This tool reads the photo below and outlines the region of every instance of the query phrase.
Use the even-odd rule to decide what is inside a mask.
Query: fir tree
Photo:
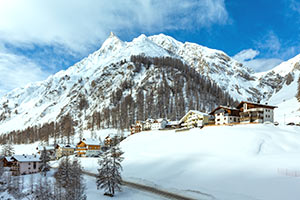
[[[99,159],[98,163],[100,167],[98,170],[97,181],[96,179],[97,189],[104,189],[105,191],[104,195],[113,196],[114,196],[116,190],[121,191],[122,180],[121,176],[121,172],[122,168],[121,163],[123,159],[122,155],[123,153],[118,146],[112,146],[110,150],[110,151],[107,152],[103,154],[103,156]]]
[[[40,160],[41,160],[41,164],[39,168],[41,172],[45,177],[47,173],[50,169],[49,162],[50,161],[50,157],[47,151],[46,152],[46,148],[44,147],[41,153]]]
[[[10,156],[14,155],[14,149],[12,144],[10,143],[12,142],[9,142],[3,146],[2,151],[2,155],[6,156]]]
[[[71,200],[84,200],[86,199],[85,190],[85,186],[83,181],[82,172],[82,168],[78,160],[76,160],[76,159],[71,162],[68,156],[61,161],[57,171],[54,176],[55,176],[57,185],[58,185],[58,190],[57,188],[56,192],[62,199]]]

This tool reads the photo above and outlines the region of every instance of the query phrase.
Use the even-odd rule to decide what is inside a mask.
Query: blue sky
[[[122,0],[100,1],[87,0],[83,1],[75,0],[53,0],[49,1],[31,0],[0,0],[0,96],[17,87],[22,87],[31,82],[43,80],[58,71],[66,68],[80,60],[99,48],[112,30],[121,40],[129,41],[143,33],[149,35],[163,33],[183,42],[187,41],[197,43],[212,48],[219,49],[258,72],[269,70],[284,60],[289,59],[300,53],[300,0],[167,0]]]

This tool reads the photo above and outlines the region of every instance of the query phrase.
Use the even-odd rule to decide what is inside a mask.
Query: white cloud
[[[270,54],[277,55],[279,55],[280,49],[281,51],[281,46],[282,46],[280,41],[278,37],[273,31],[269,31],[260,41],[255,42],[257,47],[258,48],[266,51]]]
[[[37,65],[27,58],[23,56],[18,56],[4,51],[0,52],[0,97],[9,91],[15,88],[19,87],[24,86],[29,83],[32,82],[43,80],[49,75],[48,73],[44,71]]]
[[[237,54],[233,57],[234,59],[240,62],[245,62],[243,61],[251,60],[257,56],[257,54],[258,56],[260,52],[256,50],[250,49],[246,49],[244,50],[243,50]]]
[[[244,62],[245,65],[252,68],[255,72],[262,72],[267,71],[274,68],[275,67],[280,64],[283,60],[276,58],[258,58],[260,59],[255,59]]]
[[[255,72],[261,72],[269,70],[273,68],[282,62],[283,60],[276,58],[256,58],[259,54],[260,52],[257,50],[249,49],[245,49],[233,56],[234,59],[242,63],[248,67],[252,68]]]
[[[110,30],[118,32],[137,30],[144,32],[156,32],[163,31],[167,29],[184,29],[194,27],[202,27],[217,23],[222,24],[226,23],[228,19],[228,14],[225,5],[224,0],[200,0],[196,1],[188,0],[168,0],[164,1],[158,0],[122,0],[100,1],[86,0],[82,1],[76,0],[53,0],[49,1],[31,0],[2,0],[0,8],[0,19],[5,19],[0,21],[0,41],[13,44],[13,45],[30,47],[32,44],[53,45],[61,46],[73,53],[87,53],[90,47],[95,45],[100,46],[100,42],[107,37]]]

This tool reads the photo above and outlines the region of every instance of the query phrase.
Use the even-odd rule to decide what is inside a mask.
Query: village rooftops
[[[208,114],[213,115],[214,115],[214,114],[217,110],[222,109],[234,111],[239,111],[239,109],[226,106],[218,106],[218,107],[213,110],[213,111]]]
[[[15,160],[19,162],[40,162],[40,156],[38,155],[15,155],[10,158],[13,160]]]
[[[53,150],[56,148],[53,146],[39,146],[38,145],[37,150],[42,151],[43,151],[45,147],[46,151]]]
[[[100,141],[96,139],[88,138],[83,138],[82,141],[83,142],[87,145],[100,145]]]
[[[243,107],[244,103],[253,105],[258,107],[267,108],[271,109],[278,108],[277,106],[273,106],[266,104],[257,103],[245,101],[241,101],[239,105],[236,107],[239,109]]]

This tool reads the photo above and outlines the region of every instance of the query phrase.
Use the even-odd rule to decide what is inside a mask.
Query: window
[[[33,169],[36,169],[36,162],[33,162]]]

